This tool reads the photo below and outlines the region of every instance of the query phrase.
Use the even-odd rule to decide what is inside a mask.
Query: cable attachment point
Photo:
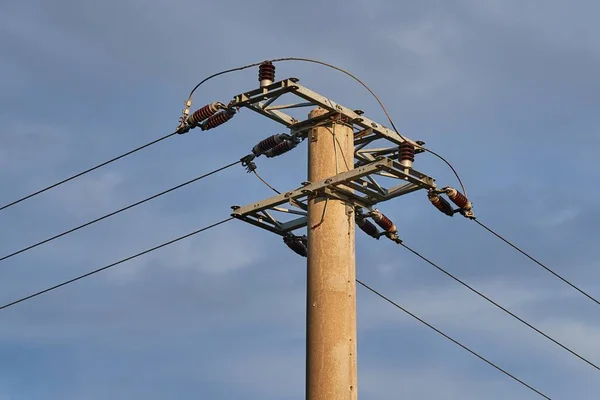
[[[426,150],[422,147],[425,145],[425,142],[420,140],[418,140],[415,142],[419,147],[415,149],[415,152],[416,154],[420,153],[424,153],[425,151]]]
[[[307,257],[308,252],[307,241],[307,235],[297,236],[289,234],[283,237],[284,243],[292,250],[299,255],[303,257]]]
[[[364,215],[360,209],[357,209],[355,213],[355,219],[356,223],[360,229],[368,235],[378,240],[382,233],[378,230],[376,226],[368,220],[366,215]]]
[[[445,214],[451,217],[454,215],[454,210],[450,203],[433,190],[428,191],[428,198],[431,203],[435,207],[440,211]]]
[[[191,100],[187,100],[180,121],[180,123],[176,131],[179,134],[184,134],[197,127],[201,127],[202,130],[210,129],[219,125],[225,122],[234,115],[229,116],[224,122],[216,123],[225,117],[222,117],[218,120],[212,120],[209,125],[209,119],[222,110],[226,109],[226,106],[220,102],[216,102],[210,103],[199,109],[190,115],[189,115],[191,104]]]
[[[178,134],[183,134],[188,132],[191,128],[187,122],[190,109],[192,103],[190,98],[185,102],[183,111],[182,112],[178,126],[175,132]]]
[[[403,242],[399,237],[397,233],[397,228],[393,222],[386,216],[378,210],[375,209],[369,213],[369,216],[384,230],[383,234],[393,241],[399,244]]]
[[[256,164],[253,161],[255,158],[254,154],[250,154],[240,159],[242,164],[246,169],[248,173],[254,172],[257,168]]]
[[[468,200],[466,196],[455,189],[451,187],[446,187],[441,190],[443,191],[449,198],[453,203],[459,207],[459,212],[467,218],[471,219],[475,219],[474,211],[473,213],[472,208],[472,203]]]

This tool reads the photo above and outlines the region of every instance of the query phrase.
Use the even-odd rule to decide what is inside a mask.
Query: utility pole
[[[308,202],[307,228],[308,232],[307,302],[306,317],[306,399],[311,400],[357,399],[357,388],[355,250],[355,228],[353,204],[341,199],[333,199],[317,192]],[[312,128],[308,138],[308,181],[315,182],[334,176],[353,168],[354,162],[354,137],[352,128],[344,123],[333,122],[326,125]],[[325,115],[328,111],[318,107],[310,113],[309,119]]]
[[[276,157],[294,149],[303,141],[308,142],[308,180],[296,188],[244,206],[232,206],[233,217],[281,236],[288,247],[301,256],[308,258],[306,328],[306,400],[357,400],[357,362],[355,276],[355,226],[376,240],[384,237],[401,244],[396,227],[375,205],[424,189],[432,205],[449,216],[455,212],[447,201],[439,196],[443,193],[456,200],[459,192],[438,189],[433,178],[412,168],[415,155],[422,152],[423,142],[412,140],[389,128],[366,117],[361,110],[348,108],[300,84],[296,77],[275,82],[275,70],[271,62],[264,62],[259,68],[260,87],[237,95],[229,104],[210,103],[187,118],[183,130],[197,126],[206,131],[227,121],[241,108],[247,108],[288,128],[290,132],[273,134],[254,145],[251,153],[241,159],[248,172],[256,172],[255,159]],[[310,107],[313,111],[306,117],[303,107]],[[293,233],[306,228],[307,235]],[[284,103],[283,98],[292,98],[294,103]]]
[[[348,108],[300,84],[297,77],[275,81],[275,62],[289,60],[316,62],[352,75],[334,66],[317,61],[298,58],[288,58],[262,62],[258,69],[259,87],[237,95],[227,104],[216,102],[207,104],[190,115],[191,95],[187,100],[176,132],[182,134],[198,127],[203,131],[216,128],[230,120],[242,108],[247,108],[288,128],[290,132],[273,134],[258,142],[247,155],[240,159],[242,165],[278,194],[245,206],[232,205],[233,217],[281,236],[285,245],[299,255],[307,258],[306,363],[306,400],[357,400],[356,280],[355,273],[355,226],[374,239],[385,237],[398,244],[402,243],[395,224],[374,206],[416,191],[426,190],[429,202],[448,217],[457,212],[468,218],[474,218],[471,204],[465,196],[452,187],[438,189],[433,178],[413,168],[416,154],[425,153],[424,142],[411,139],[366,117],[362,110]],[[295,189],[281,193],[258,176],[255,160],[260,157],[270,158],[280,156],[294,149],[305,139],[308,143],[308,179]],[[249,65],[213,75],[198,84],[192,91],[211,77],[253,66]],[[312,109],[307,119],[302,111],[305,106]],[[306,228],[307,235],[297,235],[293,233]],[[446,195],[459,209],[454,208],[441,194]],[[292,98],[294,103],[283,103],[282,98]]]

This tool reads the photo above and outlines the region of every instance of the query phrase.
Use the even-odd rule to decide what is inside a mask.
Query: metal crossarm
[[[341,116],[344,123],[352,126],[355,132],[355,146],[364,145],[378,139],[386,139],[398,146],[406,141],[419,148],[419,143],[410,139],[401,136],[396,132],[363,116],[361,110],[353,110],[337,103],[299,84],[298,78],[289,78],[264,87],[240,94],[235,96],[233,101],[229,103],[228,107],[246,107],[271,119],[282,124],[291,129],[292,133],[306,130],[336,116]],[[317,118],[300,121],[280,110],[282,110],[301,107],[320,107],[330,112]],[[273,105],[273,103],[285,94],[292,94],[302,100],[296,103],[281,105]]]
[[[234,206],[232,216],[249,223],[283,236],[306,226],[307,201],[310,197],[318,194],[351,202],[357,206],[365,208],[369,208],[378,203],[421,189],[436,189],[434,179],[410,168],[407,172],[405,167],[393,160],[386,157],[382,157],[367,164],[318,182],[306,183],[300,188],[242,207]],[[386,189],[374,181],[372,175],[381,174],[403,181],[403,183]],[[276,215],[281,217],[285,214],[298,215],[301,217],[286,221],[277,220]]]

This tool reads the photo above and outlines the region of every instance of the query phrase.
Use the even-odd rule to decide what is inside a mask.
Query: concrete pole
[[[354,210],[347,207],[345,201],[315,197],[308,202],[308,257],[307,280],[307,327],[306,362],[306,400],[344,400],[357,398],[356,312],[355,257],[355,231]],[[353,168],[353,129],[341,123],[313,128],[308,139],[308,180],[312,182],[324,179]],[[310,112],[309,119],[324,114],[326,110],[318,108]]]

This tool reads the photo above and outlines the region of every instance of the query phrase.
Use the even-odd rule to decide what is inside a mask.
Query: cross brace
[[[421,189],[436,189],[434,179],[413,169],[408,169],[392,159],[381,157],[374,161],[318,182],[305,182],[302,187],[243,207],[233,206],[232,216],[251,224],[283,236],[306,226],[307,222],[307,202],[310,197],[321,196],[344,200],[354,207],[370,208],[376,204]],[[382,188],[372,179],[372,175],[383,174],[405,182],[389,189]],[[275,217],[275,213],[297,215],[301,217],[286,221],[280,221]],[[287,204],[290,208],[282,207]]]
[[[289,78],[264,87],[240,94],[235,96],[233,101],[229,103],[228,107],[246,107],[288,127],[293,132],[305,132],[310,128],[333,118],[341,118],[343,122],[352,126],[355,131],[355,145],[364,145],[376,139],[386,139],[397,145],[407,141],[419,148],[419,143],[400,135],[396,132],[363,116],[361,110],[352,110],[333,101],[299,84],[298,78]],[[319,117],[300,121],[281,111],[281,109],[297,108],[300,107],[320,107],[329,111],[329,112]],[[300,103],[272,106],[273,102],[285,94],[291,93],[304,101]]]

